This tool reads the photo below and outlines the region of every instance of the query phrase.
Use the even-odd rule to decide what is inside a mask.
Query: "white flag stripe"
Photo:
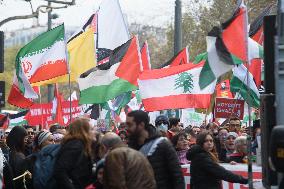
[[[259,98],[259,95],[260,97],[259,92],[253,80],[253,77],[251,73],[249,73],[249,79],[247,79],[247,69],[243,64],[238,66],[237,66],[233,68],[233,73],[235,77],[236,77],[246,85],[247,85],[247,81],[249,80],[249,85],[250,89],[254,91],[255,95],[256,93]]]
[[[29,70],[25,74],[29,79],[42,65],[50,63],[54,61],[64,59],[66,62],[66,54],[65,47],[66,45],[64,41],[63,40],[55,42],[50,48],[47,48],[42,50],[41,53],[35,54],[31,56],[27,56],[23,57],[20,58],[22,69],[23,67],[23,71],[31,66]],[[31,63],[30,64],[30,65],[27,64]]]
[[[233,68],[233,65],[230,65],[225,63],[220,60],[218,55],[217,52],[215,44],[216,42],[216,37],[207,36],[206,38],[207,44],[208,59],[210,67],[216,78],[217,78],[222,75],[229,71]]]
[[[96,86],[108,85],[112,83],[114,80],[119,79],[116,75],[115,77],[115,73],[120,64],[121,63],[117,63],[112,66],[111,66],[109,70],[97,70],[89,74],[87,77],[83,78],[78,78],[78,82],[80,91],[81,91],[88,88]]]

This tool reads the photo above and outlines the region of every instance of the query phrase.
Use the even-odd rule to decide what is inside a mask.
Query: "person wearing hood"
[[[159,126],[165,130],[165,123],[160,124],[157,128],[150,124],[149,123],[149,117],[147,113],[141,110],[137,110],[131,112],[127,114],[126,121],[129,140],[128,146],[137,150],[138,150],[147,157],[154,171],[154,174],[157,185],[157,189],[184,189],[185,187],[184,177],[183,176],[181,167],[179,163],[177,155],[173,146],[167,138],[161,136],[158,130]]]
[[[197,137],[196,145],[192,146],[189,150],[187,154],[187,159],[192,162],[190,167],[191,171],[190,188],[193,189],[221,189],[222,187],[221,181],[224,180],[232,183],[236,183],[247,184],[249,180],[239,175],[237,175],[227,170],[218,164],[218,159],[214,144],[213,137],[209,132],[202,132]]]

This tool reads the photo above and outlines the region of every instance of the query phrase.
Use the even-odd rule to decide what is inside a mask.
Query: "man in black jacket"
[[[127,129],[129,136],[129,146],[139,151],[145,155],[148,159],[154,171],[155,178],[157,185],[157,189],[184,189],[185,187],[184,179],[180,165],[174,148],[170,142],[165,138],[161,137],[158,131],[154,126],[149,124],[149,118],[147,113],[138,109],[137,111],[133,111],[128,114],[126,119]]]

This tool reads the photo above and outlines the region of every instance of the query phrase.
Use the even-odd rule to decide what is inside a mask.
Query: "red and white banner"
[[[235,99],[227,98],[216,98],[215,106],[214,110],[215,118],[229,118],[233,116],[237,116],[238,118],[243,119],[244,111],[244,100]]]
[[[25,118],[31,126],[42,125],[44,126],[49,125],[55,123],[55,120],[53,120],[52,115],[52,103],[47,103],[43,104],[35,104],[31,106],[29,111]],[[68,101],[63,101],[62,104],[62,109],[63,115],[64,125],[68,125],[70,121],[70,102]],[[78,105],[78,101],[72,101],[72,106],[71,110],[72,114],[72,119],[73,119],[82,115],[82,107]]]
[[[248,171],[247,164],[239,164],[235,165],[225,164],[219,164],[222,166],[226,169],[231,171],[236,174],[241,175],[245,177],[248,177]],[[252,166],[253,172],[253,178],[254,188],[261,188],[262,186],[262,168],[258,166],[254,165]],[[231,183],[224,181],[222,181],[222,189],[248,189],[248,185],[241,184],[237,183]],[[190,189],[190,164],[186,164],[188,165],[182,165],[182,169],[184,176],[186,186],[185,189]]]
[[[210,104],[211,96],[215,89],[216,82],[212,83],[203,89],[201,89],[198,82],[199,78],[200,72],[204,64],[191,65],[193,64],[183,64],[181,65],[175,66],[168,68],[149,70],[143,71],[138,80],[139,88],[142,100],[145,110],[150,112],[155,111],[168,109],[187,108],[208,108]]]

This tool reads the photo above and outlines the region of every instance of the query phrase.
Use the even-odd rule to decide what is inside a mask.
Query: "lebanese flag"
[[[248,59],[247,55],[248,41],[248,30],[247,26],[248,20],[247,13],[247,9],[242,0],[238,0],[238,8],[235,10],[233,15],[229,20],[222,24],[222,30],[223,28],[222,37],[223,41],[226,47],[229,52],[243,61],[247,61]]]
[[[141,58],[142,62],[143,70],[151,70],[150,58],[148,46],[147,40],[143,45],[141,49]]]
[[[160,68],[171,67],[189,63],[188,54],[189,56],[188,52],[188,48],[186,46],[185,48],[181,50],[178,54],[173,57],[167,62],[158,68]]]
[[[215,89],[216,81],[212,83],[203,89],[201,89],[198,82],[199,80],[199,75],[204,63],[195,65],[191,64],[185,64],[177,66],[167,68],[151,70],[142,72],[139,78],[138,83],[142,100],[145,110],[150,112],[155,111],[168,109],[189,108],[208,108],[210,104],[211,96]]]

